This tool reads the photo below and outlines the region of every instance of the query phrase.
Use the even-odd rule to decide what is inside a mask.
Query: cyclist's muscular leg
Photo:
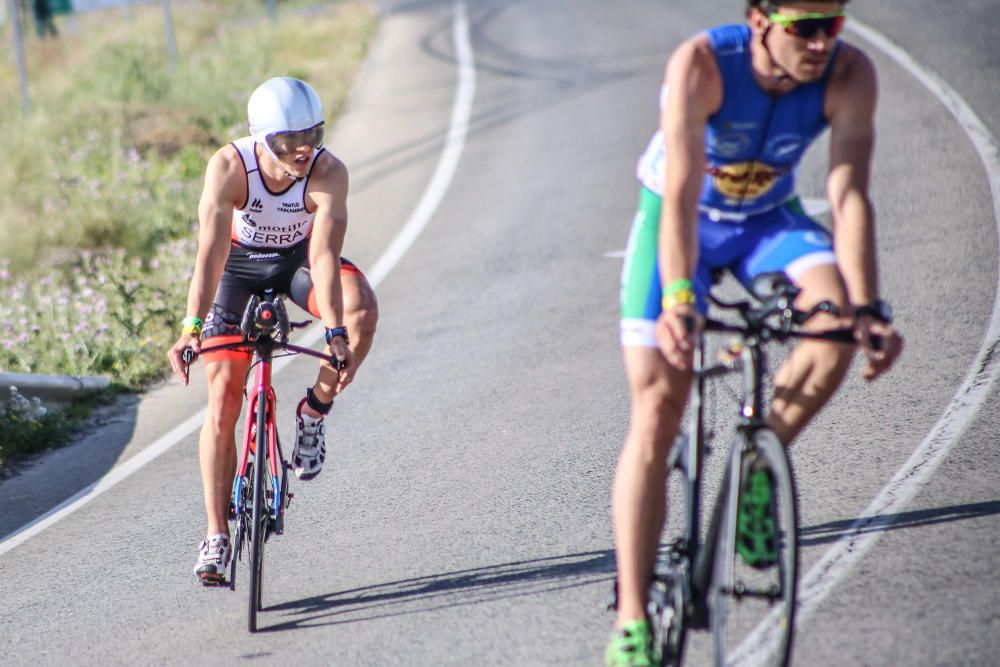
[[[775,375],[774,385],[775,390],[769,424],[783,443],[790,444],[794,439],[836,391],[848,370],[855,349],[851,346],[812,341],[800,342]],[[836,317],[826,314],[817,315],[807,323],[807,329],[820,330],[850,326],[852,321],[848,315],[848,299],[838,268],[833,264],[824,264],[810,269],[794,279],[802,291],[797,300],[797,306],[806,309],[823,300],[830,300],[839,310],[842,316]]]
[[[668,365],[658,349],[649,347],[624,347],[625,364],[632,400],[629,431],[618,461],[612,495],[612,506],[618,575],[618,626],[630,620],[645,618],[645,598],[663,525],[666,504],[665,487],[669,449],[678,430],[691,381],[691,373],[679,371]]]
[[[243,383],[250,360],[234,358],[206,362],[205,366],[208,383],[208,413],[201,430],[199,442],[199,455],[207,517],[207,534],[229,534],[227,514],[236,462],[235,426],[239,418],[243,400]]]
[[[356,365],[360,366],[371,349],[379,315],[377,298],[374,291],[361,271],[342,271],[341,281],[344,304],[344,319]],[[324,403],[333,400],[334,396],[339,392],[337,386],[338,375],[334,369],[324,364],[320,370],[319,376],[313,390],[317,398]]]

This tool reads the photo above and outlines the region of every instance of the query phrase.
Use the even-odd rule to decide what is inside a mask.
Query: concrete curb
[[[5,402],[9,396],[10,387],[15,386],[20,394],[30,399],[36,397],[45,402],[66,403],[78,396],[107,388],[110,384],[110,379],[99,376],[62,376],[35,374],[11,373],[0,373],[0,402]]]

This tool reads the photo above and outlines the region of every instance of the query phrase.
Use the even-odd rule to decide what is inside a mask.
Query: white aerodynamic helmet
[[[291,132],[303,132],[316,129],[320,130],[318,143],[321,144],[321,130],[324,120],[322,103],[316,91],[306,82],[290,77],[275,77],[261,84],[250,96],[247,108],[250,134],[274,156],[273,135]]]

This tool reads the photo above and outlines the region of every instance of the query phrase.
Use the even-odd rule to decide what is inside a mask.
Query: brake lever
[[[795,311],[794,322],[798,325],[803,324],[816,315],[820,313],[828,313],[834,316],[839,316],[840,312],[838,308],[829,300],[825,300],[818,303],[808,311]]]
[[[189,381],[190,366],[196,357],[196,354],[192,348],[185,348],[182,353],[183,367],[185,382]]]
[[[746,312],[751,306],[749,301],[744,300],[733,302],[727,302],[723,301],[710,292],[707,295],[710,301],[722,309],[731,310],[737,310],[741,313]]]

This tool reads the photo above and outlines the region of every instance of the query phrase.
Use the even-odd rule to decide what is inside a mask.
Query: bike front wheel
[[[265,488],[268,482],[267,467],[267,450],[268,440],[266,424],[266,408],[263,400],[259,400],[256,415],[257,420],[253,482],[250,542],[250,578],[248,608],[248,628],[250,632],[257,632],[257,614],[263,607],[263,572],[264,550],[268,527],[268,510]]]
[[[717,666],[739,663],[786,666],[789,662],[794,628],[798,569],[797,518],[797,499],[792,471],[785,449],[770,429],[758,429],[752,433],[750,447],[738,449],[729,472],[728,489],[722,500],[725,504],[718,536],[712,585],[712,605],[711,614]]]

